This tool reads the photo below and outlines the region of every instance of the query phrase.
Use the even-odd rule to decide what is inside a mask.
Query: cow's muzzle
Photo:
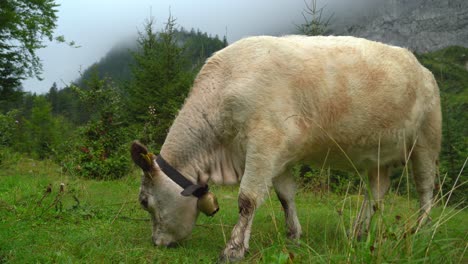
[[[160,247],[174,248],[180,245],[178,244],[180,243],[170,240],[163,239],[161,238],[157,238],[153,236],[152,240],[154,245]]]

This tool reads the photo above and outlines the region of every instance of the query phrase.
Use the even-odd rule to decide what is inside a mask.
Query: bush
[[[5,148],[13,145],[16,126],[17,122],[15,117],[17,116],[18,112],[18,110],[12,110],[5,114],[0,114],[0,148]]]
[[[102,179],[110,179],[121,178],[129,171],[130,167],[129,157],[126,145],[128,136],[125,129],[121,128],[103,125],[101,121],[91,121],[85,126],[80,128],[78,132],[80,135],[76,141],[72,145],[72,154],[69,158],[67,164],[67,168],[76,174],[87,178]]]
[[[86,88],[73,87],[88,109],[93,109],[93,115],[88,123],[78,129],[78,136],[70,142],[70,149],[64,160],[64,166],[74,174],[88,178],[99,179],[113,179],[120,178],[126,175],[130,168],[130,159],[128,153],[128,146],[129,138],[128,127],[123,116],[123,106],[121,102],[121,97],[111,80],[107,79],[99,79],[96,70],[90,79],[86,83]]]

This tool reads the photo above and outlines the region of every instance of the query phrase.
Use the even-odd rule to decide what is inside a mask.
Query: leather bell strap
[[[202,196],[208,192],[208,185],[201,186],[203,185],[194,184],[173,167],[160,155],[157,155],[156,161],[162,171],[173,181],[184,189],[181,193],[184,196],[190,196],[192,195],[198,198],[202,197]]]

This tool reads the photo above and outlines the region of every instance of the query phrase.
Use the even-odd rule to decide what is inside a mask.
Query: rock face
[[[416,52],[425,52],[437,50],[452,45],[456,45],[468,47],[468,0],[383,0],[362,4],[361,8],[357,7],[347,15],[340,12],[335,15],[335,20],[333,24],[333,33],[341,35],[351,35],[379,41],[404,47]]]

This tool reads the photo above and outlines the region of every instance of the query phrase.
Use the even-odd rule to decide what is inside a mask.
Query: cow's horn
[[[142,158],[146,161],[147,165],[151,167],[153,166],[153,160],[155,159],[155,155],[153,153],[149,153],[145,154],[141,153]]]

